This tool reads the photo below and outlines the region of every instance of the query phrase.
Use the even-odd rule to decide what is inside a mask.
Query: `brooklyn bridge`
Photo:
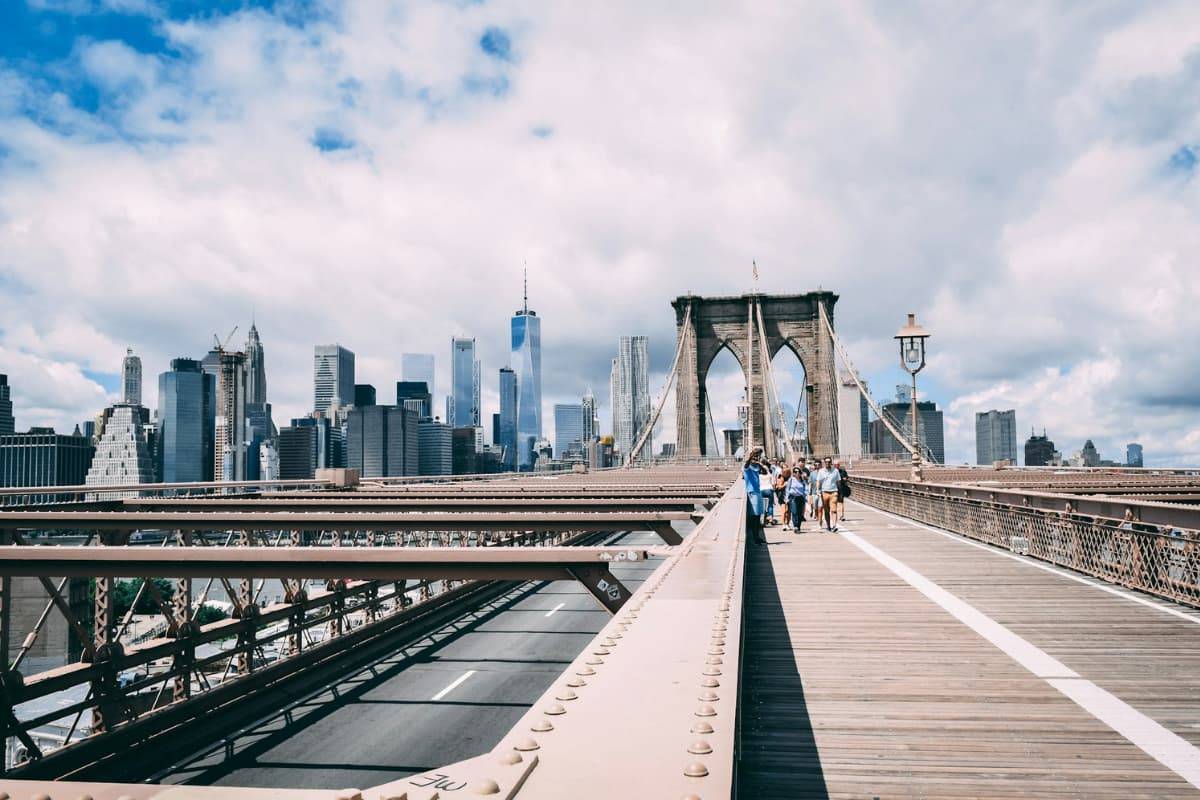
[[[747,443],[784,460],[838,453],[836,370],[857,374],[833,324],[836,294],[676,298],[677,347],[654,421],[673,392],[678,454],[670,461],[642,455],[646,435],[621,468],[564,473],[383,480],[330,471],[311,481],[139,485],[107,498],[72,487],[0,490],[0,652],[6,749],[0,798],[305,798],[382,800],[452,798],[1195,797],[1200,779],[1200,471],[1117,468],[958,468],[929,463],[918,436],[894,430],[909,452],[901,461],[846,456],[853,488],[839,532],[767,530],[766,546],[749,543],[741,465],[708,451],[704,379],[718,352],[732,352],[748,388]],[[781,409],[771,358],[784,347],[797,353],[806,374],[807,439],[779,436]],[[29,655],[54,624],[66,625],[79,650],[66,666],[32,669]],[[117,611],[117,590],[130,588],[156,611],[149,626]],[[209,621],[201,611],[218,595],[229,602],[231,617]]]

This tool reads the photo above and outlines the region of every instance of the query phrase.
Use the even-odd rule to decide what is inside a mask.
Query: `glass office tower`
[[[526,297],[526,305],[511,318],[511,365],[516,377],[518,394],[516,431],[517,445],[517,465],[520,470],[531,470],[534,459],[534,443],[542,438],[542,408],[540,320],[534,311],[528,309]]]
[[[452,339],[452,390],[447,403],[447,422],[456,428],[479,427],[480,421],[479,363],[476,358],[476,344],[474,338],[456,337]]]

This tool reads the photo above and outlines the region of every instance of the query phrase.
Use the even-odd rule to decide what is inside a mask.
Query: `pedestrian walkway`
[[[739,796],[761,798],[866,797],[1031,797],[1170,798],[1200,795],[1200,614],[1148,599],[853,503],[839,534],[820,532],[809,522],[800,536],[769,527],[767,547],[751,547],[748,555]]]

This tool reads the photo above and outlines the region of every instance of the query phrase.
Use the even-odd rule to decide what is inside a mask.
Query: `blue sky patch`
[[[492,26],[485,30],[479,41],[479,47],[487,55],[502,61],[512,61],[512,45],[510,35],[501,28]]]
[[[120,375],[116,373],[106,373],[83,369],[82,372],[85,377],[101,386],[107,393],[115,393],[120,387]]]
[[[315,131],[311,140],[312,144],[322,152],[329,152],[352,149],[356,143],[340,131],[330,128],[320,128]]]
[[[1171,156],[1168,161],[1168,171],[1173,173],[1189,175],[1195,171],[1199,158],[1195,146],[1185,145],[1176,150]]]
[[[534,137],[542,139],[548,139],[554,134],[554,128],[548,125],[539,125],[532,128],[531,132]]]

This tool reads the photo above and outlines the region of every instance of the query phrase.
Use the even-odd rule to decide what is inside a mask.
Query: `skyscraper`
[[[158,473],[162,480],[167,483],[212,481],[214,473],[215,401],[215,376],[204,371],[198,361],[185,358],[171,360],[171,370],[160,374],[158,384],[158,432],[156,454]]]
[[[627,459],[650,419],[647,336],[620,336],[618,355],[615,360],[613,373],[614,433],[617,447],[622,457]],[[648,441],[643,453],[652,453],[653,441]]]
[[[142,388],[142,366],[140,357],[134,355],[131,348],[127,348],[127,352],[122,365],[122,403],[137,406],[141,406]]]
[[[215,377],[215,408],[213,466],[213,481],[237,481],[246,479],[247,437],[246,408],[246,353],[229,351],[219,348],[209,352],[201,362],[202,368]]]
[[[1025,466],[1046,466],[1057,460],[1058,454],[1053,443],[1044,432],[1040,437],[1032,432],[1025,444]]]
[[[145,423],[145,410],[139,406],[130,404],[118,404],[109,409],[105,420],[103,432],[96,446],[95,453],[85,479],[86,486],[115,486],[150,483],[154,481],[153,455],[143,427]],[[105,500],[136,496],[138,491],[120,493],[88,493],[88,501]]]
[[[432,392],[430,386],[423,381],[415,381],[403,380],[396,383],[396,405],[410,408],[418,413],[419,417],[423,419],[432,419]]]
[[[350,409],[347,422],[347,467],[357,469],[362,477],[396,477],[417,475],[419,471],[419,442],[418,415],[404,407],[371,405]]]
[[[1018,456],[1016,431],[1015,410],[976,412],[976,443],[977,465],[990,465],[998,461],[1010,460],[1016,465]]]
[[[405,382],[424,382],[430,395],[436,395],[435,378],[435,358],[434,354],[418,353],[402,353],[401,358],[401,380]]]
[[[0,435],[0,487],[77,486],[84,483],[94,450],[91,441],[81,435],[57,435],[52,428],[33,428],[28,433]]]
[[[249,480],[267,479],[262,473],[263,456],[262,449],[277,440],[278,432],[272,419],[271,406],[267,401],[265,366],[265,352],[255,325],[252,321],[246,345],[246,371],[245,416],[248,427],[247,450],[245,461],[245,478]],[[273,463],[268,455],[268,464]]]
[[[267,400],[267,387],[265,371],[265,352],[257,330],[256,323],[252,322],[246,345],[246,366],[247,370],[246,389],[246,405],[266,404]]]
[[[555,404],[554,409],[555,430],[554,449],[555,457],[562,460],[572,456],[582,457],[583,451],[583,434],[585,422],[585,413],[582,404]]]
[[[314,411],[328,412],[332,409],[353,404],[355,380],[355,356],[353,352],[337,344],[314,346]]]
[[[518,396],[516,412],[517,468],[523,470],[531,469],[534,458],[533,446],[535,442],[542,438],[542,398],[540,318],[528,306],[527,280],[522,308],[513,315],[511,322],[511,345],[510,364],[516,377]]]
[[[590,386],[581,401],[583,420],[582,441],[586,444],[600,435],[596,401]]]
[[[370,384],[355,384],[354,391],[354,400],[353,405],[357,407],[377,406],[377,397],[376,388]]]
[[[502,448],[502,462],[506,470],[515,470],[517,466],[518,449],[517,444],[517,422],[518,390],[516,374],[511,368],[504,367],[499,369],[499,406],[498,438],[493,442]]]
[[[842,372],[839,377],[837,410],[838,418],[838,451],[841,455],[854,457],[862,454],[863,405],[860,401],[860,394],[857,384],[849,372]],[[786,420],[790,431],[794,417]]]
[[[1143,446],[1138,443],[1131,443],[1127,445],[1126,462],[1127,466],[1140,468],[1144,466]]]
[[[7,379],[7,375],[0,373],[0,435],[9,435],[15,433],[15,422],[12,410],[12,406],[10,390]]]
[[[476,343],[474,338],[462,337],[453,337],[452,342],[452,381],[451,392],[447,400],[447,423],[457,428],[480,427],[480,397],[479,374],[480,364],[476,357]]]
[[[945,464],[944,429],[943,414],[932,401],[918,401],[918,439],[922,446],[923,457],[939,464]],[[883,420],[878,419],[871,421],[871,432],[870,453],[882,455],[905,455],[910,451],[897,440],[886,427]],[[910,401],[886,404],[881,407],[882,412],[893,425],[899,429],[907,442],[911,442],[912,436],[911,405]]]
[[[419,456],[418,475],[450,475],[453,471],[452,442],[453,430],[450,425],[430,419],[422,419],[418,425],[419,439]]]
[[[278,439],[279,479],[312,479],[316,469],[344,466],[340,459],[342,447],[339,441],[340,429],[332,424],[331,419],[322,414],[292,419],[290,425],[280,430]]]

